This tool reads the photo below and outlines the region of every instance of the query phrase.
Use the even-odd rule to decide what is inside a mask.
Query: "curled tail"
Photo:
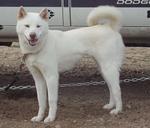
[[[117,8],[109,6],[100,6],[96,8],[91,11],[88,16],[87,21],[88,26],[92,26],[97,25],[102,23],[104,24],[108,24],[113,30],[118,31],[119,31],[121,27],[122,15],[121,13]]]

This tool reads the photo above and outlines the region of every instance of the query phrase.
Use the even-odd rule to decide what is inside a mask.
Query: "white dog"
[[[87,54],[94,57],[99,67],[104,78],[108,85],[110,93],[110,102],[102,108],[107,109],[113,109],[109,112],[112,114],[117,114],[122,111],[122,104],[121,93],[119,83],[119,71],[122,63],[124,50],[124,45],[119,31],[121,27],[121,20],[122,16],[120,12],[115,7],[103,6],[94,9],[89,15],[87,19],[88,27],[67,31],[65,32],[53,30],[48,30],[48,10],[44,9],[39,13],[27,13],[22,6],[20,7],[17,18],[17,31],[20,45],[22,52],[25,56],[25,62],[28,68],[33,76],[35,83],[37,91],[37,95],[39,106],[39,110],[37,115],[30,120],[35,121],[40,121],[44,119],[45,110],[47,106],[47,101],[48,99],[49,111],[47,118],[45,118],[44,122],[49,122],[54,120],[56,116],[58,96],[58,88],[59,72],[71,69],[80,60],[83,55]]]

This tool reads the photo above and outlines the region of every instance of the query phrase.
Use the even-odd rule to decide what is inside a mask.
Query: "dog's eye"
[[[37,24],[37,28],[40,28],[42,26],[38,25]]]
[[[29,25],[25,25],[25,27],[29,28],[30,26]]]

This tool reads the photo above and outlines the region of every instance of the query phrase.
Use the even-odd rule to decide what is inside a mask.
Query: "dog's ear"
[[[41,18],[47,21],[48,21],[49,18],[48,13],[48,9],[46,8],[42,10],[39,14]]]
[[[18,21],[19,20],[24,18],[27,14],[27,13],[23,7],[22,5],[19,9],[17,16]]]

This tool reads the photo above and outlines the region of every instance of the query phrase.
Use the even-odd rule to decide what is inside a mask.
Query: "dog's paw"
[[[34,122],[39,122],[43,120],[43,117],[41,116],[36,116],[32,118],[31,121]]]
[[[48,123],[54,121],[55,119],[55,117],[51,117],[49,116],[45,118],[44,123]]]
[[[114,106],[114,104],[107,104],[103,106],[103,109],[105,109],[109,110],[113,108]]]
[[[122,111],[118,109],[114,109],[110,111],[111,116],[112,115],[116,115]]]

